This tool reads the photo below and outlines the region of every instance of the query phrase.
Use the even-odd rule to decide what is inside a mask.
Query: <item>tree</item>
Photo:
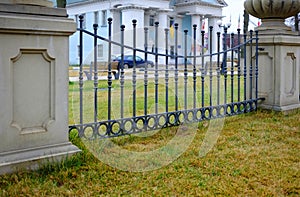
[[[64,8],[66,7],[66,0],[56,0],[57,6],[57,7]]]
[[[249,14],[245,9],[244,11],[244,33],[245,35],[247,31],[248,33],[249,19]]]

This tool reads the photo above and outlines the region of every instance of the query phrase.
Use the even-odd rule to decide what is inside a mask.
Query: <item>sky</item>
[[[231,32],[236,32],[236,31],[238,27],[238,19],[240,15],[240,28],[243,29],[243,24],[244,4],[244,0],[225,0],[225,1],[228,5],[228,7],[224,8],[223,11],[223,16],[225,16],[223,19],[223,23],[226,23],[230,21],[230,16],[232,25],[229,30]],[[254,24],[257,25],[258,21],[258,19],[254,17],[250,16],[250,20],[254,23],[253,25],[250,21],[249,26],[249,30],[253,29],[254,31]]]
[[[230,29],[229,28],[229,32],[236,32],[236,31],[238,27],[238,20],[240,16],[240,27],[242,30],[243,26],[243,20],[244,2],[246,0],[225,0],[225,1],[228,5],[228,7],[224,8],[223,11],[223,16],[226,16],[223,18],[223,22],[224,24],[230,21],[230,17],[232,25]],[[249,23],[249,30],[254,29],[254,24],[257,26],[258,20],[258,19],[251,16],[250,15],[250,19],[253,23],[255,23],[253,24]],[[54,2],[57,0],[51,0]]]

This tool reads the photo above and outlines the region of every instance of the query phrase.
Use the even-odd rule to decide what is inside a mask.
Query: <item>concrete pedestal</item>
[[[65,10],[47,7],[49,1],[40,1],[43,5],[31,5],[24,1],[26,4],[14,4],[7,1],[6,4],[0,3],[0,97],[1,104],[0,111],[0,174],[12,172],[21,168],[34,169],[38,167],[42,162],[57,161],[81,150],[69,142],[68,135],[68,62],[69,36],[75,32],[76,26],[72,20],[68,19]]]
[[[261,108],[271,109],[277,111],[282,111],[286,112],[295,109],[300,108],[299,95],[300,77],[299,79],[300,71],[300,37],[295,35],[283,35],[272,33],[274,34],[264,34],[267,32],[263,32],[259,37],[259,75],[258,92],[259,96],[267,99],[261,103]]]

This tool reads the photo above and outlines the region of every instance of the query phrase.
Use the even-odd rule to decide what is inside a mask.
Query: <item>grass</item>
[[[72,134],[70,140],[84,151],[57,165],[47,165],[35,172],[19,172],[14,174],[0,176],[0,196],[300,196],[300,110],[287,116],[275,112],[262,111],[226,118],[224,127],[213,149],[205,157],[199,157],[199,151],[210,122],[203,122],[199,124],[195,137],[187,150],[177,159],[169,165],[154,171],[144,172],[128,172],[119,170],[102,163],[87,150],[81,140]],[[128,136],[114,139],[115,143],[127,150],[143,151],[152,150],[162,146],[168,141],[173,138],[176,132],[176,128],[168,128],[148,137],[134,136]]]
[[[166,102],[168,99],[168,111],[175,111],[175,82],[174,78],[170,78],[168,82],[168,88],[169,94],[167,100],[165,94],[166,90],[165,79],[160,79],[158,83],[158,111],[161,113],[166,111]],[[83,112],[84,110],[83,122],[87,123],[90,122],[94,122],[94,81],[85,81],[83,92]],[[79,87],[78,82],[72,82],[69,87],[69,124],[79,124]],[[107,120],[108,108],[108,94],[107,81],[103,80],[100,80],[98,86],[98,92],[97,96],[98,102],[98,115],[97,120]],[[124,89],[124,101],[122,105],[124,108],[124,117],[133,117],[133,89],[131,80],[125,80]],[[113,119],[119,119],[121,116],[120,112],[121,110],[120,100],[121,90],[120,84],[118,80],[114,80],[112,84],[112,94],[111,98],[112,106],[112,115]],[[145,105],[144,96],[144,80],[138,79],[136,83],[136,116],[144,115],[144,109]],[[149,79],[147,90],[148,95],[147,98],[147,114],[155,114],[155,84],[154,79]],[[185,86],[183,77],[180,77],[178,84],[178,102],[179,110],[183,110],[185,102]],[[194,99],[193,81],[192,77],[189,77],[187,83],[187,109],[193,109]],[[202,98],[201,77],[197,77],[196,104],[197,108],[202,107]],[[210,84],[209,77],[206,77],[204,87],[204,106],[210,106],[209,98],[210,90],[209,86]],[[217,79],[215,76],[212,81],[212,106],[217,106]],[[220,104],[224,104],[224,77],[220,76]],[[231,102],[231,77],[228,75],[227,88],[227,102]],[[237,77],[234,77],[234,90],[233,88],[234,96],[233,101],[238,102],[238,90],[237,92],[238,81]],[[242,100],[244,95],[243,84],[243,78],[240,79],[241,87],[240,96]]]

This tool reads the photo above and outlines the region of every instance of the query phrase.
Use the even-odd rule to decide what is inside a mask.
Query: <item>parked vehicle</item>
[[[146,66],[150,67],[154,67],[154,63],[153,62],[148,60],[147,63],[145,60],[138,56],[135,56],[135,59],[136,67],[142,67],[142,68]],[[133,55],[125,55],[124,58],[123,63],[123,67],[124,69],[133,68],[134,60],[133,62],[134,58]],[[119,69],[121,65],[121,60],[122,62],[121,56],[119,56],[113,60],[112,65],[116,65],[116,61]]]

